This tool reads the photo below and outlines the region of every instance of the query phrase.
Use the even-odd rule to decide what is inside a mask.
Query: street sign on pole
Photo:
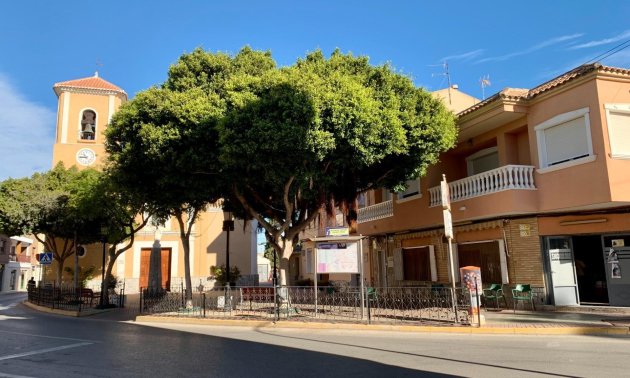
[[[53,259],[53,254],[50,252],[45,252],[41,254],[40,253],[40,257],[39,261],[40,265],[49,265],[52,263]]]
[[[444,224],[445,231],[444,235],[448,238],[451,239],[454,239],[452,222],[451,211],[447,209],[446,208],[443,212]]]
[[[450,202],[450,189],[446,180],[445,174],[443,174],[443,179],[441,182],[441,197],[442,207],[445,211],[447,209],[449,210],[451,209]]]

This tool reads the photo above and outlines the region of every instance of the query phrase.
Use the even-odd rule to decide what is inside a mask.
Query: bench
[[[93,289],[85,288],[80,288],[82,289],[77,289],[77,291],[79,298],[84,304],[88,304],[88,300],[91,307],[93,304],[94,299],[99,299],[100,297],[100,293],[94,293]]]
[[[240,289],[241,291],[241,297],[243,301],[249,301],[250,306],[249,306],[252,311],[252,303],[265,303],[274,302],[275,298],[274,299],[275,292],[273,287],[245,287]]]

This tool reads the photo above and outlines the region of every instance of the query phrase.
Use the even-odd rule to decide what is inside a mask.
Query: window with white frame
[[[468,175],[471,176],[484,172],[499,168],[499,162],[498,149],[495,145],[495,147],[487,148],[479,151],[471,155],[466,158]]]
[[[613,158],[621,158],[630,159],[630,104],[605,104],[607,126],[610,144],[611,156]]]
[[[382,202],[384,202],[392,200],[392,192],[388,189],[384,188],[383,190],[382,188]]]
[[[583,108],[574,111],[558,115],[538,125],[534,128],[536,132],[540,162],[540,168],[545,168],[555,166],[562,166],[567,164],[580,162],[593,156],[593,151],[591,137],[589,115],[589,108]]]
[[[361,192],[357,197],[357,208],[363,208],[367,206],[367,193],[365,192]]]
[[[398,200],[419,196],[420,194],[420,179],[411,179],[413,180],[408,180],[405,185],[406,185],[406,189],[397,193],[397,198]]]

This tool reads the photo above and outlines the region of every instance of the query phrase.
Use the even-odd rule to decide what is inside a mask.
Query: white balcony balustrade
[[[490,194],[506,190],[536,190],[533,174],[534,167],[521,165],[506,165],[493,170],[488,171],[449,183],[450,195],[451,202],[455,202],[461,200]],[[429,207],[441,205],[441,191],[440,186],[429,188],[430,202]]]
[[[393,201],[389,200],[373,205],[358,209],[357,222],[360,223],[372,221],[384,218],[393,216]]]

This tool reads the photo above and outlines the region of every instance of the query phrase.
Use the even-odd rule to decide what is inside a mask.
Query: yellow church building
[[[53,89],[58,98],[58,109],[55,142],[53,149],[52,166],[62,161],[67,168],[74,165],[80,169],[88,167],[101,169],[106,159],[104,133],[110,120],[119,107],[128,100],[127,93],[119,87],[99,77],[98,73],[91,77],[55,83]],[[237,284],[254,285],[258,283],[256,245],[256,223],[245,224],[236,219],[234,230],[229,234],[222,230],[224,216],[220,205],[214,204],[201,214],[193,229],[190,239],[190,261],[193,289],[213,287],[215,282],[210,278],[210,266],[224,265],[226,261],[227,245],[229,245],[230,265],[239,267],[241,276]],[[137,234],[132,248],[117,258],[113,271],[119,282],[124,280],[126,293],[138,292],[140,288],[148,286],[150,253],[154,249],[161,250],[161,267],[162,287],[173,289],[180,288],[184,281],[184,255],[177,222],[173,220],[159,226],[148,225]],[[88,287],[100,288],[103,246],[99,243],[85,246],[85,253],[79,254],[79,265],[83,267],[97,267],[95,278],[88,282]],[[56,269],[54,265],[47,269],[46,278],[53,279]],[[74,256],[66,260],[65,266],[73,267]],[[71,281],[71,277],[66,275],[63,280]]]

